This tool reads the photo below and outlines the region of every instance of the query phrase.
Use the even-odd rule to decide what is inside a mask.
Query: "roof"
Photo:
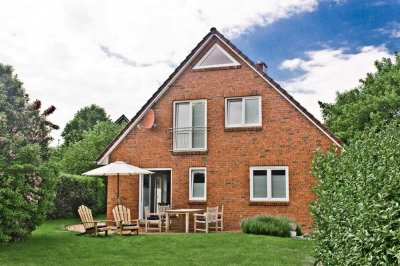
[[[125,124],[129,122],[129,120],[123,113],[114,123],[116,124],[120,124],[125,123]]]
[[[215,36],[224,43],[258,74],[294,106],[309,120],[335,143],[340,147],[343,147],[343,142],[337,137],[317,119],[310,113],[285,90],[276,82],[265,73],[251,60],[244,54],[223,35],[213,27],[210,31],[196,46],[182,62],[167,79],[157,90],[122,130],[117,136],[106,148],[99,156],[96,161],[99,165],[107,157],[129,132],[137,124],[144,114],[165,91],[169,86],[179,75],[185,68],[197,55],[213,36]]]

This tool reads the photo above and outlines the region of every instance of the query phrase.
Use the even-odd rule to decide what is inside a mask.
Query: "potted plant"
[[[297,235],[297,233],[296,228],[297,230],[297,224],[294,222],[290,222],[289,225],[291,230],[290,233],[290,237],[296,237]]]

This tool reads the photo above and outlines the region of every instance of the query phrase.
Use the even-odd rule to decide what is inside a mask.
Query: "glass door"
[[[143,175],[142,184],[141,210],[141,218],[144,219],[144,207],[149,206],[151,213],[158,213],[158,205],[160,204],[171,205],[171,170],[150,170],[155,173],[151,175]]]

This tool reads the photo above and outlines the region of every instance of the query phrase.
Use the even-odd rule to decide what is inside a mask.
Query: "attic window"
[[[210,49],[199,61],[194,68],[195,69],[201,69],[210,68],[221,67],[236,66],[240,65],[237,61],[218,45],[219,44],[214,44]]]

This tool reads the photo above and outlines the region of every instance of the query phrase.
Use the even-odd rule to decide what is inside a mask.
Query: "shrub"
[[[316,226],[313,233],[316,245],[315,257],[325,265],[398,265],[400,261],[400,135],[399,128],[392,125],[377,133],[372,130],[364,133],[361,139],[355,141],[343,150],[341,154],[330,152],[325,154],[317,153],[314,160],[314,174],[317,179],[317,186],[315,190],[318,199],[310,206],[312,211]]]
[[[80,175],[61,174],[58,180],[56,190],[56,196],[54,202],[54,208],[50,215],[53,218],[69,218],[78,216],[77,210],[79,206],[83,204],[89,207],[94,214],[105,213],[106,193],[105,186],[101,177],[79,176]]]
[[[266,235],[285,237],[289,237],[291,229],[291,224],[295,222],[285,217],[274,216],[266,215],[257,215],[247,218],[243,219],[241,222],[241,228],[243,233],[259,234]],[[301,230],[299,225],[297,225],[296,230],[298,235],[301,235]]]
[[[57,172],[55,166],[47,162],[49,150],[50,130],[58,127],[48,121],[47,117],[56,109],[52,106],[41,113],[41,102],[37,100],[31,103],[21,82],[13,72],[12,67],[0,64],[0,242],[20,241],[26,239],[37,226],[46,218],[46,214],[53,201],[54,195],[54,185]]]

